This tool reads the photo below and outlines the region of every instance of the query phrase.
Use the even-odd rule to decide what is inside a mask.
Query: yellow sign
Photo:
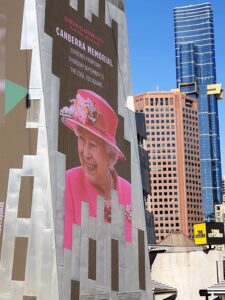
[[[220,84],[209,84],[211,85],[207,85],[207,95],[216,95],[218,99],[222,99],[223,98],[223,94],[222,85]]]
[[[207,244],[206,226],[206,223],[201,223],[197,224],[194,224],[194,240],[196,245],[203,245]]]
[[[207,85],[207,94],[210,95],[219,94],[221,90],[221,84],[209,84],[211,85]]]

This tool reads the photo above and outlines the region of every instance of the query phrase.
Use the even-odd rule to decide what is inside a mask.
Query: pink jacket
[[[81,202],[85,201],[89,203],[89,215],[96,218],[97,210],[97,197],[98,193],[94,187],[89,182],[84,175],[82,167],[79,167],[68,170],[66,173],[65,192],[64,226],[64,248],[72,249],[72,224],[81,224]],[[131,204],[131,187],[130,183],[116,174],[116,188],[118,192],[118,197],[119,203],[125,206]],[[125,228],[125,240],[128,242],[132,242],[132,222],[126,215],[124,224]]]

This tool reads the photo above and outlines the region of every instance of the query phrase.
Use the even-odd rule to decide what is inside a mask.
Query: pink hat
[[[60,111],[60,115],[62,116],[62,122],[68,127],[73,130],[77,125],[85,129],[99,137],[115,148],[118,152],[120,158],[125,160],[125,156],[122,152],[118,147],[116,143],[115,138],[118,122],[118,118],[116,114],[110,105],[101,97],[97,94],[89,90],[79,89],[75,98],[70,100],[71,104],[68,108],[67,106],[63,107]]]

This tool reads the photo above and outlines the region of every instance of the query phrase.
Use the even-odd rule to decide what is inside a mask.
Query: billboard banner
[[[13,9],[10,1],[2,0],[0,18],[0,132],[1,139],[0,156],[0,279],[0,296],[44,299],[120,299],[152,299],[152,294],[148,259],[140,172],[136,147],[136,128],[134,115],[126,108],[126,98],[130,90],[130,82],[128,48],[125,13],[112,1],[103,0],[89,1],[80,0],[68,1],[41,0],[15,1]]]
[[[224,224],[222,223],[210,222],[208,223],[204,223],[194,224],[194,240],[196,245],[217,245],[224,244],[225,242],[224,229]]]
[[[78,0],[78,11],[74,10],[70,5],[60,4],[55,5],[54,0],[46,0],[45,32],[53,38],[52,67],[52,73],[60,78],[58,150],[66,155],[65,198],[64,227],[64,247],[68,249],[72,248],[72,230],[73,224],[81,224],[81,207],[82,201],[88,202],[90,209],[89,213],[91,217],[96,217],[97,207],[97,195],[103,196],[104,202],[104,218],[105,222],[111,223],[111,201],[113,188],[118,192],[118,202],[123,205],[128,217],[125,221],[125,240],[130,243],[132,239],[131,227],[132,228],[130,213],[131,207],[130,162],[130,145],[124,138],[123,120],[118,114],[118,24],[112,20],[111,27],[105,23],[105,13],[106,5],[105,1],[100,1],[99,8],[99,17],[93,15],[91,21],[84,16],[84,2]]]

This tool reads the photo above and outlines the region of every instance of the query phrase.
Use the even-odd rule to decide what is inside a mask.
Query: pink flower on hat
[[[88,110],[87,106],[84,105],[84,101],[81,101],[83,102],[76,100],[78,99],[75,99],[74,104],[75,109],[74,116],[77,119],[83,124],[86,124],[88,117]]]
[[[85,123],[89,122],[93,123],[96,122],[98,115],[98,113],[95,105],[90,98],[86,97],[88,98],[85,99],[79,95],[78,94],[76,99],[74,99],[74,117],[78,119],[82,124],[87,124]]]
[[[73,106],[74,99],[71,99],[70,101],[72,104],[68,107],[69,106],[64,106],[60,111],[60,115],[65,116],[71,118],[74,116],[74,104]]]
[[[95,105],[90,98],[87,97],[86,99],[82,98],[79,94],[76,99],[71,99],[70,102],[73,103],[69,107],[65,106],[60,110],[60,115],[65,116],[71,118],[75,117],[74,118],[78,120],[83,124],[92,123],[96,122],[97,118],[99,114],[97,110]]]

